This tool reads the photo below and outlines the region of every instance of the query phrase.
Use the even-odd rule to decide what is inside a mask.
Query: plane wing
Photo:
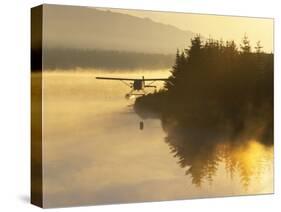
[[[167,78],[151,78],[147,79],[143,78],[120,78],[104,77],[96,77],[96,79],[109,80],[117,80],[132,81],[138,80],[149,81],[165,81],[169,79]]]
[[[141,79],[127,78],[119,78],[105,77],[96,77],[96,79],[109,80],[121,80],[130,81],[139,80]]]
[[[165,81],[169,79],[167,78],[150,78],[146,79],[142,79],[145,81]]]

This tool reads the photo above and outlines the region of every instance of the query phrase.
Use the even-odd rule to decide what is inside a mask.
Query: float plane
[[[141,96],[146,94],[145,88],[157,88],[153,83],[157,81],[166,81],[169,79],[167,78],[144,78],[144,76],[141,78],[124,78],[106,77],[96,77],[96,79],[101,80],[115,80],[120,81],[126,85],[127,86],[131,88],[131,90],[127,95],[126,93],[125,98],[130,99],[132,95],[133,96]],[[138,93],[133,93],[137,91]],[[139,93],[140,91],[142,93]]]

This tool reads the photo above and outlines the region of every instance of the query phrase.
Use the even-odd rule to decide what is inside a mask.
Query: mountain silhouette
[[[195,34],[190,31],[181,30],[173,26],[155,22],[148,18],[141,18],[130,15],[113,12],[108,10],[85,7],[53,5],[45,4],[44,7],[44,36],[45,46],[49,48],[66,48],[89,49],[94,49],[111,50],[133,52],[151,53],[174,54],[177,48],[181,48],[183,46],[190,45],[185,41],[189,41]]]

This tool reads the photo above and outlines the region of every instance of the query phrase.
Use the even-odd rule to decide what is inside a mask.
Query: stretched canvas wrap
[[[32,129],[31,154],[31,202],[41,207],[61,207],[87,205],[156,201],[246,195],[269,194],[273,193],[273,58],[273,19],[134,10],[53,5],[45,4],[31,9],[31,114]]]

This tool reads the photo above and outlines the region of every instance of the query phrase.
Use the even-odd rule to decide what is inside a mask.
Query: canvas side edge
[[[43,9],[43,5],[36,6],[38,7],[31,8],[31,204],[41,207],[43,207],[43,187],[42,154],[42,25]]]

